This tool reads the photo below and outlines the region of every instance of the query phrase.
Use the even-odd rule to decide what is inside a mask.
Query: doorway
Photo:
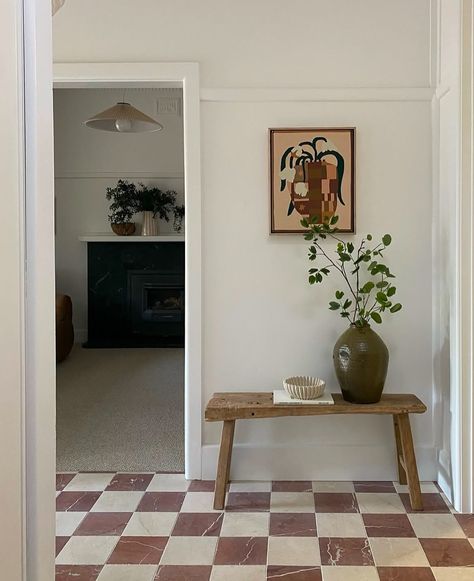
[[[54,91],[56,293],[57,423],[57,472],[184,472],[184,342],[185,296],[184,175],[182,87],[132,87],[58,88]],[[116,103],[125,100],[159,122],[158,131],[142,132],[100,131],[85,125],[85,120]],[[157,232],[151,232],[144,227],[145,208],[150,208],[151,225]],[[135,231],[130,235],[117,235],[123,228],[122,212],[127,213],[125,225]]]
[[[186,209],[186,216],[184,228],[185,241],[184,276],[184,302],[186,306],[184,320],[184,468],[186,479],[197,479],[201,478],[201,199],[200,166],[199,109],[199,84],[198,67],[195,63],[137,64],[92,64],[59,64],[54,66],[54,89],[135,90],[182,90],[182,115],[184,155],[184,202]]]

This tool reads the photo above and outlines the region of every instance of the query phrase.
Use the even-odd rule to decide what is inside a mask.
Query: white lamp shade
[[[137,109],[128,103],[119,102],[112,107],[98,114],[83,123],[88,127],[104,131],[127,133],[150,132],[162,130],[163,126],[155,120]]]

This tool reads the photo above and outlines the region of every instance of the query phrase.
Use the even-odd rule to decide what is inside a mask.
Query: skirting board
[[[359,446],[350,446],[336,445],[320,447],[314,446],[274,446],[238,445],[234,446],[230,476],[231,480],[332,480],[336,481],[357,480],[398,480],[397,472],[395,448],[389,445]],[[436,451],[435,447],[416,447],[416,454],[420,479],[427,481],[435,481],[437,474]],[[215,479],[219,445],[203,445],[202,450],[202,479]]]

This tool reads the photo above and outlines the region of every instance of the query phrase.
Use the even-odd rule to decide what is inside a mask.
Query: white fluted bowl
[[[297,376],[288,378],[283,381],[283,385],[285,390],[292,399],[310,400],[319,398],[323,395],[325,388],[325,381],[319,378],[308,376]]]

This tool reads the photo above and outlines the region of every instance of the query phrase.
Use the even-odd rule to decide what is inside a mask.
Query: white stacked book
[[[285,390],[273,390],[273,401],[274,405],[334,405],[334,400],[331,393],[325,391],[319,398],[310,400],[296,399],[290,397]]]

